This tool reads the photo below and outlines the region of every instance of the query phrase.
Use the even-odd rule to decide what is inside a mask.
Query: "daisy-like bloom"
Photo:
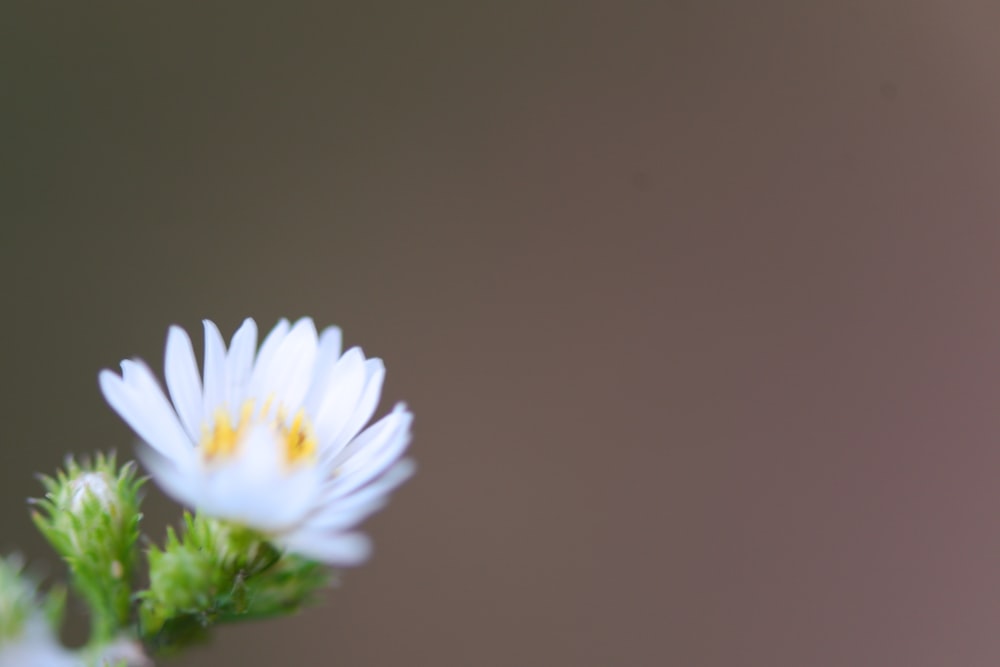
[[[318,335],[311,318],[303,318],[292,325],[282,319],[257,348],[257,326],[248,318],[232,338],[228,350],[216,325],[206,319],[204,369],[199,375],[189,335],[175,325],[168,332],[165,357],[165,375],[169,401],[150,369],[139,360],[122,361],[122,376],[106,370],[98,377],[106,400],[148,446],[139,450],[154,480],[174,499],[205,514],[254,529],[285,550],[334,565],[357,565],[366,559],[370,551],[369,539],[351,529],[386,503],[389,493],[413,473],[413,462],[400,459],[410,440],[411,413],[400,403],[386,416],[362,431],[378,405],[385,371],[381,359],[366,359],[358,347],[341,353],[341,330],[331,326]]]

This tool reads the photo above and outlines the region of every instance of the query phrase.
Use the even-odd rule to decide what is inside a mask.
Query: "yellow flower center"
[[[228,409],[221,408],[216,411],[212,425],[203,425],[200,447],[204,459],[207,463],[229,458],[238,451],[241,443],[251,428],[261,424],[266,424],[275,432],[277,445],[282,448],[285,462],[289,465],[311,462],[315,459],[317,443],[311,424],[302,409],[296,412],[290,423],[286,419],[287,413],[281,406],[272,414],[270,414],[271,399],[266,400],[260,411],[256,411],[253,399],[248,399],[241,407],[238,419],[234,425]]]

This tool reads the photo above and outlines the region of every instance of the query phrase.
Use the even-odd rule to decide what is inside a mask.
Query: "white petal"
[[[371,458],[376,452],[380,451],[400,435],[408,433],[409,426],[412,422],[412,414],[406,408],[405,404],[399,403],[394,407],[393,411],[367,428],[354,439],[339,454],[326,464],[330,470],[337,470],[339,474],[349,469],[353,470],[360,463]]]
[[[202,391],[201,382],[190,338],[184,330],[176,326],[171,326],[168,333],[165,356],[165,378],[173,404],[191,440],[197,441],[203,420],[202,409]]]
[[[341,507],[336,503],[336,511],[330,511],[319,517],[314,517],[302,526],[310,530],[335,532],[348,529],[356,525],[386,505],[389,499],[384,496],[369,498],[364,503],[354,503],[349,507]]]
[[[136,451],[138,457],[149,472],[151,476],[164,491],[175,500],[183,505],[193,508],[198,506],[203,493],[204,479],[194,460],[194,450],[189,450],[187,455],[172,459],[163,456],[157,451],[145,446],[139,446]]]
[[[246,397],[245,393],[252,369],[257,337],[257,327],[253,319],[247,318],[233,336],[228,352],[226,360],[229,390],[230,409],[235,420]]]
[[[359,565],[368,559],[372,549],[370,539],[363,535],[355,533],[339,534],[326,534],[301,531],[279,538],[279,542],[288,550],[332,565],[345,566]]]
[[[184,455],[185,451],[191,449],[191,443],[158,386],[152,396],[147,395],[111,371],[105,370],[99,374],[99,383],[103,394],[110,405],[131,427],[142,440],[168,458],[175,458]]]
[[[217,327],[211,320],[203,320],[205,341],[203,415],[209,420],[214,417],[214,412],[227,404],[228,383],[227,378],[225,344]]]
[[[342,450],[345,445],[350,441],[371,418],[381,398],[381,391],[385,375],[385,369],[382,360],[376,358],[365,361],[366,384],[360,399],[352,412],[350,417],[329,447],[329,453],[335,454]]]
[[[381,474],[401,456],[410,442],[411,436],[409,429],[413,416],[399,405],[394,412],[359,435],[334,461],[338,474],[327,486],[331,497],[342,497],[367,483]]]
[[[264,400],[268,399],[269,389],[265,384],[267,377],[266,373],[277,350],[287,335],[290,327],[288,320],[282,318],[264,339],[258,352],[251,375],[247,398],[258,398]]]
[[[185,452],[189,451],[191,443],[181,423],[173,406],[167,398],[160,384],[151,370],[145,363],[139,360],[122,360],[121,365],[123,379],[126,385],[132,388],[138,398],[148,406],[148,413],[155,416],[157,420],[157,427],[164,437],[183,444],[181,449]]]
[[[314,426],[319,442],[321,456],[332,456],[327,453],[338,435],[343,431],[344,426],[349,420],[360,399],[366,378],[365,358],[359,347],[355,347],[347,351],[332,368],[320,403],[314,414]]]
[[[416,468],[415,464],[410,460],[403,460],[398,462],[378,480],[354,493],[330,503],[322,510],[307,521],[304,527],[321,530],[343,530],[358,522],[388,503],[388,494],[412,476]]]
[[[416,473],[416,463],[410,459],[403,459],[397,461],[376,481],[338,501],[337,505],[342,508],[349,508],[356,504],[360,504],[381,496],[387,496]]]
[[[312,319],[302,317],[292,328],[275,353],[267,368],[263,370],[266,378],[265,382],[269,396],[273,395],[278,404],[284,406],[291,416],[301,405],[311,382],[313,367],[317,352],[317,335]]]
[[[311,385],[304,403],[306,410],[314,416],[317,412],[334,365],[341,356],[342,344],[342,331],[337,327],[327,327],[320,333],[317,353]]]

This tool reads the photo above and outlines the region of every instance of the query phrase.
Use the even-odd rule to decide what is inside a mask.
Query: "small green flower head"
[[[127,622],[131,595],[131,578],[136,558],[135,546],[139,535],[139,493],[143,480],[136,478],[135,464],[130,462],[118,468],[114,456],[98,455],[93,462],[78,463],[71,458],[66,461],[65,470],[58,472],[55,478],[41,477],[47,492],[44,498],[34,502],[38,509],[32,514],[36,525],[69,566],[73,579],[73,584],[92,608],[97,636],[104,639]]]

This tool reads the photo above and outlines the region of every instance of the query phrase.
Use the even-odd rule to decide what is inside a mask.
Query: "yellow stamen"
[[[290,465],[314,461],[317,443],[310,423],[303,410],[298,410],[289,426],[284,424],[287,412],[283,406],[279,405],[274,418],[268,419],[268,414],[273,401],[269,398],[265,401],[261,412],[255,411],[254,400],[246,400],[241,407],[238,421],[234,426],[228,410],[222,408],[216,411],[212,426],[204,426],[200,447],[205,461],[211,461],[232,456],[237,450],[250,427],[265,420],[269,421],[277,437],[277,445],[283,447],[285,462]]]
[[[266,416],[269,412],[274,399],[273,393],[267,397],[264,402],[261,409],[261,415]]]
[[[216,412],[213,429],[204,426],[201,447],[205,459],[211,460],[217,457],[230,455],[234,452],[238,443],[237,435],[239,431],[240,423],[234,428],[227,410],[219,408]]]
[[[285,456],[288,464],[294,464],[305,461],[310,461],[314,458],[317,447],[317,443],[309,423],[305,416],[304,410],[300,409],[296,414],[290,426],[284,430],[285,442]]]

